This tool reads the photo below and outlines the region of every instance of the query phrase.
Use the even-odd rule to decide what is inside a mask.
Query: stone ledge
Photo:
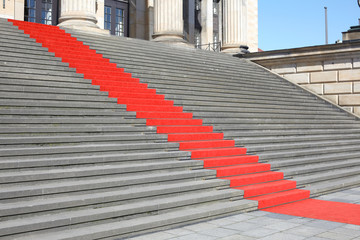
[[[243,57],[259,64],[266,67],[287,64],[298,63],[302,63],[322,61],[332,61],[336,59],[344,59],[359,58],[360,54],[360,40],[355,42],[343,43],[323,45],[307,47],[269,51],[252,53],[244,55]]]

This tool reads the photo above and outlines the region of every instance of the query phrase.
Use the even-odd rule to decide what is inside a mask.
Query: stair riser
[[[0,210],[0,215],[3,220],[7,220],[16,219],[17,215],[21,214],[26,217],[31,214],[33,216],[40,215],[44,212],[51,214],[61,212],[65,209],[70,210],[68,209],[79,210],[95,206],[100,207],[107,207],[120,205],[130,203],[139,202],[144,200],[151,201],[157,199],[160,195],[164,198],[173,196],[180,193],[186,194],[187,193],[200,193],[206,191],[210,191],[216,188],[223,187],[227,185],[217,181],[215,182],[208,181],[203,183],[197,183],[190,186],[185,184],[181,188],[174,186],[165,187],[161,189],[153,190],[149,188],[141,192],[137,192],[124,194],[122,193],[126,191],[117,191],[105,193],[100,197],[101,193],[98,193],[95,197],[95,193],[88,195],[81,199],[76,198],[71,200],[66,200],[54,203],[46,203],[33,206],[24,207],[15,209],[10,207],[7,209]]]
[[[57,228],[70,225],[71,224],[83,224],[87,223],[91,224],[91,222],[96,221],[96,224],[111,222],[112,219],[116,218],[118,221],[124,219],[129,215],[138,215],[142,214],[144,215],[150,212],[167,211],[191,205],[194,205],[195,208],[198,203],[207,202],[218,201],[224,198],[224,196],[209,195],[205,197],[200,197],[196,199],[188,199],[176,201],[160,204],[156,203],[152,204],[149,203],[146,208],[137,208],[100,213],[96,215],[85,216],[81,216],[74,218],[47,222],[44,227],[44,223],[28,223],[27,226],[24,225],[20,227],[10,227],[0,231],[5,235],[16,234],[31,231],[43,229],[53,228]]]
[[[212,168],[210,169],[213,169],[217,171],[217,177],[223,177],[239,175],[244,174],[248,174],[260,172],[270,171],[272,169],[271,168],[270,164],[254,164],[256,165],[247,166],[243,166],[239,165],[238,167],[233,167],[232,169]]]
[[[7,201],[13,202],[15,198],[23,198],[25,199],[31,197],[48,196],[52,195],[61,196],[72,194],[91,193],[95,192],[104,191],[104,189],[111,190],[118,190],[140,187],[150,186],[154,184],[169,183],[169,184],[174,183],[188,181],[194,181],[206,179],[214,179],[216,173],[213,171],[201,171],[188,172],[186,173],[174,173],[170,175],[157,176],[153,176],[149,178],[145,178],[145,177],[132,180],[120,180],[120,178],[106,178],[102,177],[88,180],[86,182],[82,181],[81,184],[64,186],[59,186],[55,188],[42,188],[18,191],[2,191],[0,198],[4,203],[6,199]],[[63,183],[59,180],[54,181],[60,184]],[[52,182],[47,180],[46,183],[50,183]]]
[[[112,169],[106,168],[102,169],[100,165],[98,170],[89,170],[73,171],[69,172],[65,171],[56,173],[57,172],[32,175],[31,173],[27,174],[23,174],[15,176],[10,176],[2,177],[1,173],[7,173],[2,171],[0,174],[0,184],[8,184],[23,183],[26,178],[26,184],[34,183],[34,185],[36,181],[47,181],[45,180],[53,181],[58,179],[61,180],[67,179],[65,180],[83,180],[87,178],[91,178],[93,179],[110,176],[123,177],[131,176],[135,174],[141,175],[145,172],[148,174],[155,173],[159,173],[167,171],[172,172],[189,170],[187,169],[201,168],[201,163],[197,163],[196,160],[194,163],[190,162],[181,162],[159,166],[155,165],[149,165],[145,168],[146,164],[144,167],[124,168],[114,165],[113,165]],[[28,169],[21,169],[25,171]],[[49,169],[50,172],[53,169]]]

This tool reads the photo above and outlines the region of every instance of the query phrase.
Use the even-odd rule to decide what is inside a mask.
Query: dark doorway
[[[129,6],[128,1],[105,0],[104,13],[104,29],[105,29],[109,30],[112,35],[123,36],[127,37],[129,36],[128,27],[128,20]]]
[[[50,25],[57,25],[58,21],[58,0],[25,0],[24,16],[24,20],[26,21],[40,23]]]

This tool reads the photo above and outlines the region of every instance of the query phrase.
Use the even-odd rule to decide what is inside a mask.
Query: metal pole
[[[327,11],[327,7],[324,7],[325,11],[325,44],[328,44],[328,24]]]

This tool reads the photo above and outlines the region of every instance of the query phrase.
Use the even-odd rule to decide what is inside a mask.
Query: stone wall
[[[247,58],[275,72],[291,81],[300,85],[315,93],[321,95],[332,102],[339,105],[345,109],[360,116],[360,42],[352,42],[301,48],[271,51],[266,52],[249,54],[245,56]]]
[[[5,0],[5,2],[3,1],[1,1],[0,10],[0,17],[2,18],[6,18],[20,20],[24,20],[24,0]],[[4,5],[3,3],[5,3],[5,7]]]

